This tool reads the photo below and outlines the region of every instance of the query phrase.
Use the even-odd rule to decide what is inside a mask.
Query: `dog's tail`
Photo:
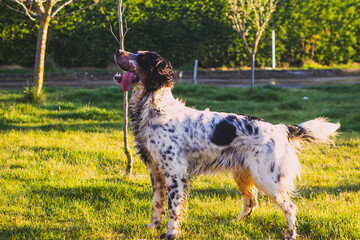
[[[290,142],[297,148],[301,148],[301,145],[305,143],[314,143],[318,144],[325,143],[331,143],[333,136],[334,138],[337,134],[336,130],[340,128],[340,123],[336,123],[336,124],[328,122],[326,118],[319,118],[304,122],[298,125],[287,125],[288,131],[288,137]]]

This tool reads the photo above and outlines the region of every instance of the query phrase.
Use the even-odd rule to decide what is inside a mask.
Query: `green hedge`
[[[129,51],[146,50],[156,51],[170,60],[175,67],[191,64],[195,58],[199,59],[201,67],[232,67],[249,65],[250,61],[241,39],[232,28],[232,24],[227,15],[228,11],[228,2],[224,0],[179,1],[173,0],[124,0],[125,10],[124,16],[130,29],[126,35],[125,46]],[[322,64],[360,62],[360,45],[356,43],[360,40],[360,19],[357,15],[360,4],[359,0],[348,0],[344,1],[332,0],[323,1],[299,0],[279,0],[277,9],[266,31],[261,40],[257,57],[257,65],[271,66],[271,27],[274,26],[276,33],[276,50],[277,64],[297,66],[301,65],[304,59],[311,59]],[[47,64],[62,67],[83,67],[87,66],[104,67],[113,61],[113,54],[118,45],[111,34],[109,28],[111,24],[117,36],[118,23],[117,16],[117,1],[108,0],[100,5],[68,17],[54,19],[51,23],[48,37],[47,54]],[[0,64],[10,64],[15,63],[26,66],[33,66],[36,45],[37,25],[22,15],[7,9],[4,5],[0,5]],[[82,1],[72,8],[81,8]]]

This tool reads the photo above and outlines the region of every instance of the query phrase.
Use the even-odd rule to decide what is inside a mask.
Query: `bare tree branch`
[[[82,11],[91,7],[92,6],[96,5],[104,1],[105,0],[97,0],[99,1],[95,1],[95,2],[84,7],[74,11],[67,14],[62,15],[58,16],[55,16],[55,14],[53,14],[52,18],[57,18],[69,16],[81,11]]]
[[[250,54],[256,53],[258,44],[266,26],[266,25],[270,18],[271,14],[275,9],[278,0],[229,0],[230,6],[230,16],[233,22],[234,28],[241,36],[247,49]],[[247,37],[254,28],[255,33],[254,44],[251,50],[247,41]]]
[[[256,0],[255,4],[251,4],[252,11],[254,12],[255,24],[258,30],[260,27],[260,13],[259,0]]]
[[[251,90],[253,90],[254,84],[254,76],[255,60],[255,56],[257,52],[257,48],[267,23],[270,19],[271,13],[275,11],[277,0],[228,0],[230,5],[230,17],[232,20],[234,29],[237,31],[243,40],[245,46],[251,58],[252,65],[251,72]],[[247,37],[250,33],[254,35],[254,41],[251,49],[249,45]]]
[[[36,19],[37,14],[35,12],[31,11],[31,4],[30,7],[27,7],[25,3],[23,2],[25,1],[15,0],[14,0],[12,1],[18,4],[23,8],[25,12],[23,12],[19,10],[13,8],[8,5],[4,2],[2,1],[3,3],[11,9],[24,14],[28,16],[31,20],[35,21]]]
[[[131,28],[132,27],[128,28],[128,27],[126,19],[124,20],[125,22],[125,31],[123,35],[123,37],[124,39],[127,33]]]
[[[110,27],[110,31],[113,36],[119,45],[120,47],[121,45],[121,43],[114,33],[111,24]]]
[[[51,17],[54,18],[55,15],[62,9],[66,6],[72,3],[73,1],[74,0],[69,0],[67,1],[63,4],[58,7],[53,13]]]
[[[29,17],[30,19],[34,21],[36,20],[36,16],[37,16],[35,12],[32,11],[25,6],[26,8],[23,7],[25,11],[22,11],[12,7],[5,2],[6,1],[0,0],[5,6],[12,10],[25,15]]]
[[[245,21],[243,20],[242,24],[239,24],[238,17],[237,19],[234,12],[231,12],[231,13],[233,16],[233,20],[235,24],[234,25],[236,31],[239,32],[248,51],[250,53],[251,51],[247,43],[246,38],[247,33],[245,31],[244,33],[245,27]]]

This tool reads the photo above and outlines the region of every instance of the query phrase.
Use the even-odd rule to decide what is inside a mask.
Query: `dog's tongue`
[[[123,91],[126,92],[130,90],[131,86],[132,80],[135,74],[132,72],[125,72],[120,84]]]

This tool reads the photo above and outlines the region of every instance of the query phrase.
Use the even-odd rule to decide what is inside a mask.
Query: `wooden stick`
[[[124,116],[123,114],[124,121],[124,125],[123,129],[124,135],[124,151],[127,158],[127,162],[126,173],[131,176],[132,174],[132,170],[133,162],[130,147],[129,149],[127,136],[128,130],[128,92],[124,90]],[[122,12],[122,0],[119,0],[118,8],[119,28],[119,33],[120,49],[124,51],[124,35],[123,31]]]

